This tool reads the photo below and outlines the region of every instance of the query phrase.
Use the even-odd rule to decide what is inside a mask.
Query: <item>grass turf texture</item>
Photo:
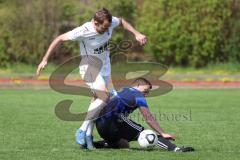
[[[239,96],[240,94],[240,89],[210,90],[191,90],[179,89],[173,91],[166,95],[148,99],[150,108],[155,114],[160,112],[167,115],[186,114],[188,117],[191,109],[191,117],[174,120],[170,118],[169,120],[162,118],[160,122],[163,128],[170,133],[176,134],[178,138],[175,143],[179,145],[191,146],[195,147],[196,152],[192,153],[174,153],[165,151],[160,149],[156,149],[149,151],[139,149],[137,142],[131,143],[131,149],[117,150],[101,150],[91,151],[81,150],[75,143],[74,137],[75,131],[79,126],[81,122],[65,122],[58,119],[54,113],[54,106],[60,101],[64,99],[72,99],[74,102],[71,109],[72,112],[76,112],[85,111],[90,99],[86,97],[73,96],[60,94],[50,90],[0,90],[0,159],[32,159],[37,160],[43,159],[47,160],[76,159],[109,159],[113,160],[124,159],[128,160],[151,159],[160,159],[164,160],[175,159],[193,160],[194,159],[238,159],[240,155],[239,149],[240,145],[239,124],[240,118],[239,114],[240,110],[239,106],[240,102]],[[94,131],[95,139],[100,139]],[[141,117],[134,116],[134,117],[141,121]]]

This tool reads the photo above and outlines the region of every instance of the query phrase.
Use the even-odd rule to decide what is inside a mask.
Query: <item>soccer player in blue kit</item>
[[[144,127],[128,118],[128,115],[132,113],[134,110],[139,109],[144,119],[151,128],[158,133],[158,139],[157,146],[161,148],[165,149],[169,151],[180,152],[190,152],[195,150],[191,147],[178,147],[174,144],[169,141],[171,140],[175,140],[175,136],[167,133],[163,130],[153,116],[150,111],[145,97],[147,96],[150,91],[152,87],[151,83],[147,79],[143,78],[137,78],[132,82],[131,87],[124,88],[109,100],[106,106],[102,109],[99,117],[96,121],[96,127],[99,134],[105,141],[94,142],[95,148],[128,148],[129,144],[128,142],[137,140],[138,136],[144,129]]]

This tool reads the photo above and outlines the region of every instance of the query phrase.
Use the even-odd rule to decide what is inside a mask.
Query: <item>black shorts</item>
[[[124,114],[119,114],[118,116],[114,116],[107,118],[101,118],[96,121],[96,127],[99,134],[103,139],[109,143],[114,143],[120,140],[121,139],[125,139],[128,141],[133,141],[137,140],[138,136],[139,136],[140,132],[144,130],[144,127],[127,118]]]

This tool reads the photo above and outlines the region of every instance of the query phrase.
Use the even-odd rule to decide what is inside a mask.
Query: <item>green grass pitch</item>
[[[72,99],[74,102],[71,109],[72,113],[76,112],[85,111],[89,103],[90,98],[70,95],[65,95],[49,90],[0,90],[0,160],[28,159],[33,160],[64,160],[68,159],[85,160],[91,159],[118,160],[145,160],[155,159],[162,160],[173,160],[180,159],[184,160],[207,159],[239,159],[240,155],[240,133],[240,115],[240,89],[206,90],[176,89],[169,93],[160,97],[150,98],[148,100],[151,111],[155,113],[163,128],[168,132],[176,135],[178,139],[174,142],[178,145],[193,146],[197,151],[193,153],[173,153],[165,151],[161,149],[156,149],[149,151],[139,149],[137,142],[131,143],[131,149],[115,150],[101,150],[91,151],[81,150],[75,143],[74,136],[76,129],[80,126],[80,122],[68,122],[60,120],[55,116],[54,109],[55,105],[60,101],[66,99]],[[141,123],[141,117],[138,117],[138,112],[132,117]],[[95,130],[95,139],[99,139]]]

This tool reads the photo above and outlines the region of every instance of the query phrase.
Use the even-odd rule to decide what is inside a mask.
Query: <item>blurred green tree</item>
[[[5,66],[9,64],[18,62],[32,64],[38,64],[53,39],[58,35],[68,31],[90,20],[95,12],[101,7],[105,7],[112,11],[113,16],[122,17],[133,24],[148,37],[149,43],[144,47],[146,52],[154,55],[156,60],[165,64],[172,64],[184,66],[189,66],[201,67],[211,63],[224,62],[231,61],[240,62],[240,0],[206,0],[202,1],[194,0],[150,0],[146,1],[140,0],[120,0],[116,1],[104,0],[100,1],[92,0],[70,0],[66,1],[62,0],[13,0],[9,1],[5,0],[0,0],[0,66]],[[57,49],[51,58],[57,63],[61,62],[68,57],[79,54],[78,43],[66,43]],[[119,28],[114,32],[112,40],[118,42],[124,39],[134,39],[131,35]]]
[[[151,0],[143,2],[138,11],[138,17],[137,22],[138,26],[141,26],[141,30],[149,37],[149,43],[146,49],[146,51],[153,54],[157,60],[163,63],[183,65],[184,66],[189,65],[197,67],[201,67],[210,63],[227,61],[229,56],[229,52],[235,48],[237,53],[236,44],[240,42],[236,35],[232,34],[232,37],[226,37],[224,34],[229,32],[233,28],[229,27],[226,27],[226,24],[231,17],[232,10],[231,9],[232,0],[227,1],[225,0],[206,0],[202,1],[194,0]],[[233,26],[239,24],[239,18],[236,23],[236,18],[232,19],[230,25]]]

